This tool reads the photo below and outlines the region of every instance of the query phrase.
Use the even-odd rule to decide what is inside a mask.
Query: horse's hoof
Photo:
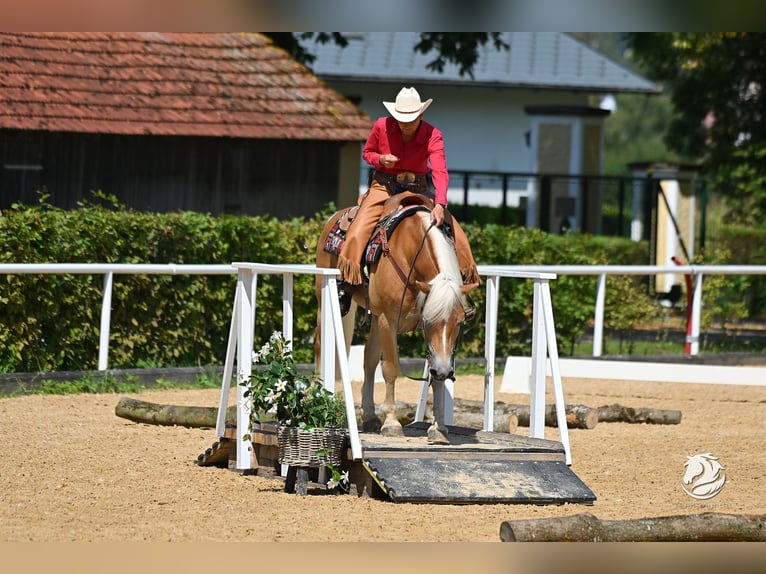
[[[446,445],[450,444],[448,437],[438,428],[434,426],[430,426],[427,432],[428,443],[438,445]]]
[[[381,435],[387,437],[403,437],[404,435],[402,427],[399,425],[390,425],[388,426],[383,426],[381,429]]]
[[[363,432],[368,433],[376,433],[380,432],[381,428],[381,422],[378,418],[367,421],[364,421],[362,427]]]

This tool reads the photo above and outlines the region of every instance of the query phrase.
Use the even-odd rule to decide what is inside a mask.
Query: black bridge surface
[[[395,502],[432,503],[506,503],[551,504],[575,503],[592,504],[596,498],[592,491],[578,478],[566,463],[563,446],[556,441],[449,426],[450,445],[429,445],[426,436],[428,423],[418,422],[406,426],[404,438],[389,438],[374,434],[361,434],[363,453],[362,465],[384,492]]]

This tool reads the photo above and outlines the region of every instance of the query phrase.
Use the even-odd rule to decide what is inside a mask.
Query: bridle
[[[401,267],[394,256],[385,238],[383,244],[383,254],[388,257],[395,271],[404,284],[395,326],[395,331],[398,335],[400,321],[407,290],[410,289],[415,297],[419,294],[417,289],[411,282],[411,278],[414,271],[415,264],[423,249],[429,233],[435,225],[432,221],[424,233],[417,250],[410,264],[408,273],[405,275]],[[424,331],[426,342],[426,360],[429,364],[432,354],[432,349],[428,342],[427,329],[425,322],[421,317],[421,325]],[[411,380],[432,382],[430,377],[415,377],[404,375]],[[451,359],[453,364],[457,346],[462,333],[461,329],[458,340],[453,348],[451,355]],[[430,296],[430,292],[426,297]],[[464,315],[467,315],[464,310]]]

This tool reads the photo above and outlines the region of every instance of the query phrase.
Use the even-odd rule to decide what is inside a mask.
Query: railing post
[[[99,371],[107,370],[108,366],[108,359],[110,332],[111,309],[112,301],[113,272],[107,271],[104,276],[100,330],[100,336],[98,366]]]
[[[701,273],[696,276],[691,318],[691,327],[689,336],[690,350],[690,355],[695,357],[699,352],[699,340],[701,316],[702,292],[703,276]]]
[[[242,470],[250,469],[252,465],[251,441],[243,440],[244,435],[249,433],[251,408],[250,401],[245,395],[246,389],[241,383],[250,379],[252,371],[252,360],[254,329],[254,318],[255,300],[254,295],[256,280],[256,274],[250,269],[240,268],[238,274],[238,300],[239,304],[237,345],[238,351],[237,366],[238,370],[237,377],[237,444],[236,468]]]
[[[601,357],[603,350],[603,330],[604,318],[605,294],[606,274],[603,273],[598,276],[597,287],[597,292],[595,308],[594,321],[593,346],[593,357]]]
[[[547,346],[544,315],[542,311],[543,300],[542,287],[542,280],[535,279],[533,285],[533,312],[531,382],[529,436],[535,438],[544,438],[545,418],[545,406]]]
[[[498,305],[499,275],[489,275],[486,282],[485,317],[485,366],[483,430],[488,431],[494,431],[494,374],[496,350],[497,316]]]
[[[294,313],[293,308],[294,278],[292,273],[285,272],[283,275],[283,325],[282,329],[284,338],[289,341],[292,349],[293,333],[293,321]]]

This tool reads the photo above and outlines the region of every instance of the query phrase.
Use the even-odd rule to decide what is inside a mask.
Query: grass
[[[119,379],[113,376],[89,373],[79,378],[66,380],[43,379],[33,386],[26,387],[22,384],[18,389],[12,392],[4,392],[0,388],[0,397],[8,397],[28,395],[54,395],[140,393],[147,390],[184,390],[214,388],[220,388],[221,380],[208,374],[200,374],[193,382],[185,381],[177,381],[161,378],[156,380],[150,387],[138,382],[137,378],[128,374]]]

